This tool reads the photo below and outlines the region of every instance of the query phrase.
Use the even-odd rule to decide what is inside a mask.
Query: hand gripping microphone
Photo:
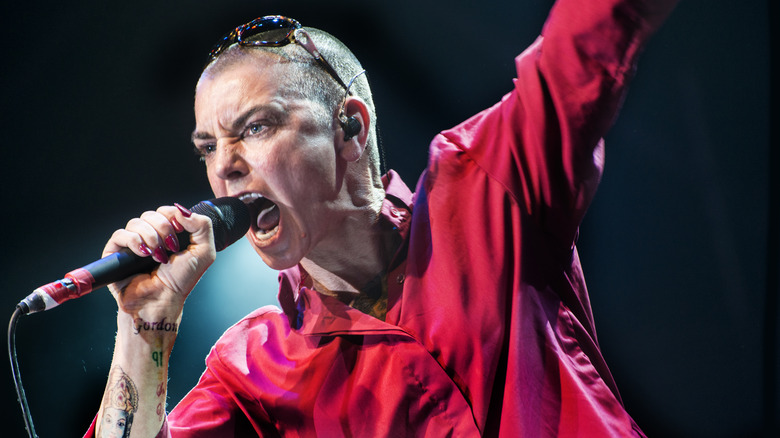
[[[119,251],[83,267],[70,272],[63,279],[47,284],[36,289],[17,305],[24,315],[50,309],[68,300],[79,297],[109,284],[129,277],[136,274],[150,272],[159,264],[150,257],[140,257],[126,247]],[[238,198],[224,197],[201,202],[190,209],[194,212],[211,218],[216,250],[220,251],[240,239],[249,229],[251,219],[249,209],[245,203]],[[176,234],[180,242],[189,242],[189,233],[184,232]]]

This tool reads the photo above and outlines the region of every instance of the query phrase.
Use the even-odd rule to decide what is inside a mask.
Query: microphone
[[[37,288],[17,305],[23,314],[34,313],[50,309],[68,300],[79,297],[109,284],[129,277],[136,274],[150,272],[159,264],[150,257],[140,257],[126,247],[119,251],[68,273],[64,278]],[[240,239],[249,229],[251,220],[249,208],[241,199],[230,197],[224,197],[200,202],[190,209],[194,212],[211,218],[216,250],[220,251]],[[186,231],[176,234],[180,242],[188,242],[190,235]]]

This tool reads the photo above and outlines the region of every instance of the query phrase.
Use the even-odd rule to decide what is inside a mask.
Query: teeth
[[[258,193],[246,193],[248,194],[244,194],[239,197],[240,200],[246,203],[251,202],[258,199],[264,198],[263,196]]]
[[[265,228],[262,226],[263,218],[268,214],[278,207],[272,202],[259,193],[246,193],[238,197],[240,200],[249,206],[253,210],[251,214],[256,214],[256,219],[257,238],[261,240],[267,240],[271,238],[277,233],[279,228],[278,223],[272,228]],[[257,211],[259,207],[263,207],[262,210]]]
[[[262,241],[267,240],[273,237],[278,231],[278,226],[277,226],[272,229],[267,231],[265,230],[259,230],[262,234],[257,238]]]

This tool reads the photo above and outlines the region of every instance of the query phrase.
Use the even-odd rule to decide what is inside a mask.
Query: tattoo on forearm
[[[160,322],[155,321],[155,322],[146,321],[141,318],[134,318],[134,333],[138,334],[142,331],[159,331],[172,332],[176,333],[178,330],[178,323],[174,322],[166,322],[166,318],[163,318]]]
[[[151,355],[151,356],[157,367],[161,367],[163,364],[163,355],[162,351],[153,351]]]
[[[165,382],[163,382],[158,386],[156,394],[158,398],[163,397],[165,394]],[[159,419],[162,419],[164,411],[163,400],[159,403],[158,403],[156,411],[157,414]]]
[[[110,372],[107,386],[103,402],[103,411],[101,423],[98,426],[98,431],[97,436],[100,438],[116,436],[124,438],[129,437],[134,414],[137,410],[138,406],[138,392],[135,384],[125,372],[119,366],[115,366]]]

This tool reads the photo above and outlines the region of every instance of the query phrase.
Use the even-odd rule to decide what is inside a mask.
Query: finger
[[[176,235],[178,227],[173,224],[168,216],[164,214],[165,209],[161,208],[153,212],[152,211],[146,212],[141,215],[141,219],[150,224],[155,230],[161,242],[161,246],[174,253],[178,252],[180,249],[180,244]]]
[[[213,262],[216,256],[211,220],[206,216],[193,213],[182,207],[168,206],[158,208],[157,213],[167,218],[172,227],[179,225],[189,234],[189,241],[180,240],[182,251],[171,256],[171,267],[177,267],[177,270],[164,270],[158,271],[158,278],[170,286],[170,290],[179,290],[188,295],[194,285],[183,281],[184,277],[174,277],[173,274],[187,272],[187,278],[197,280]],[[183,264],[176,260],[185,260]]]
[[[127,231],[137,234],[142,242],[151,250],[151,257],[156,261],[163,264],[168,262],[169,258],[165,244],[164,237],[168,229],[161,223],[168,223],[167,220],[161,220],[155,217],[154,212],[146,212],[139,218],[131,219],[125,227]],[[154,227],[161,226],[161,231]],[[139,246],[139,251],[142,251],[143,246]]]
[[[119,229],[114,232],[104,248],[102,255],[103,257],[116,252],[124,248],[128,248],[137,255],[143,257],[152,256],[152,251],[139,234],[125,229]]]
[[[160,207],[157,211],[161,214],[168,217],[173,227],[179,226],[190,234],[190,242],[179,242],[182,249],[190,244],[207,244],[213,246],[213,236],[211,220],[206,216],[195,213],[184,207],[179,204],[175,204],[175,206],[170,206]]]

